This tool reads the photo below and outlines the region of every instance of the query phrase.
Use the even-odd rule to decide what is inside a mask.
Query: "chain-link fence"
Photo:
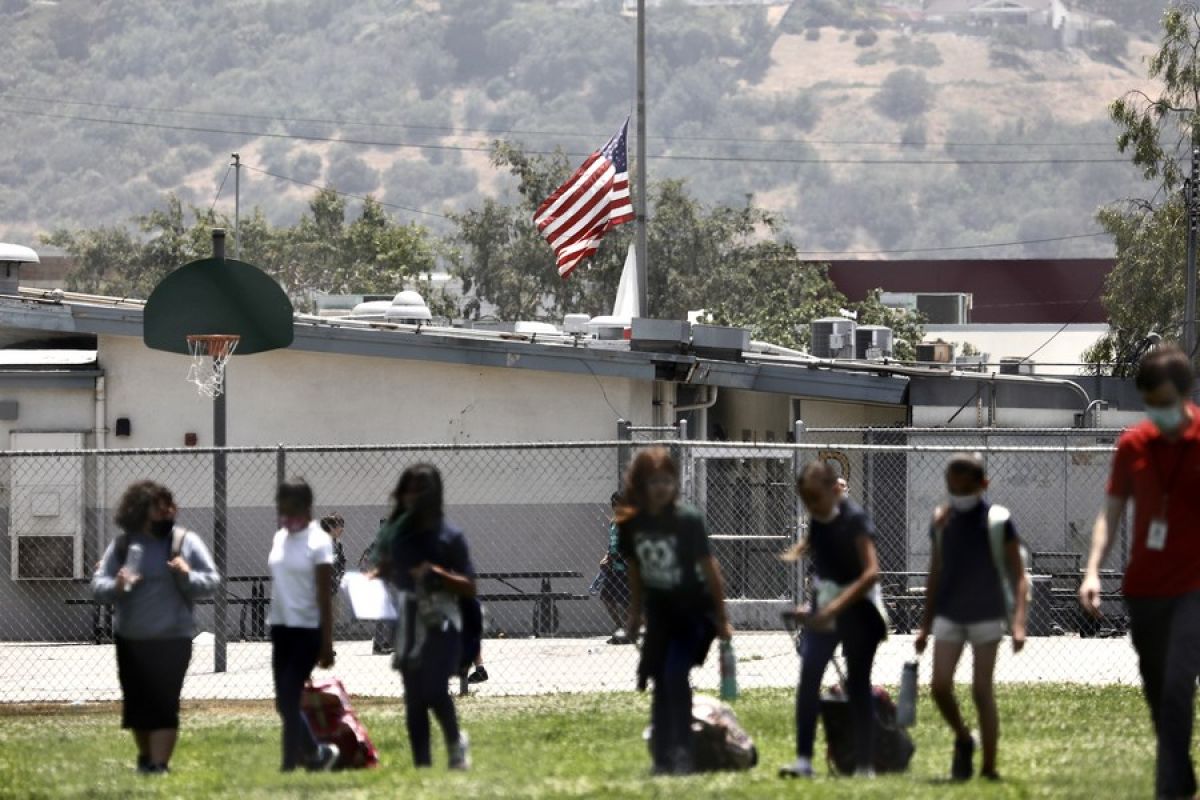
[[[467,532],[486,610],[484,659],[491,677],[478,691],[503,694],[628,689],[634,685],[637,648],[607,642],[622,616],[594,593],[598,568],[608,546],[609,502],[623,465],[646,442],[631,438],[615,442],[490,445],[0,452],[0,525],[9,545],[0,552],[0,693],[2,702],[100,700],[118,697],[109,608],[92,602],[88,585],[94,565],[117,532],[112,516],[123,489],[136,480],[151,478],[170,486],[179,502],[179,523],[199,533],[223,565],[224,585],[216,598],[196,606],[201,629],[184,693],[191,698],[270,698],[270,651],[265,624],[271,585],[265,561],[275,527],[274,490],[282,476],[302,475],[314,486],[319,514],[338,512],[347,520],[342,546],[353,570],[373,539],[401,470],[418,461],[434,462],[445,474],[447,515]],[[1000,680],[1101,682],[1134,681],[1136,670],[1117,593],[1124,545],[1106,582],[1108,617],[1098,624],[1083,617],[1074,601],[1092,519],[1102,500],[1112,446],[1111,432],[1011,434],[902,431],[800,431],[797,443],[776,446],[664,440],[680,460],[684,496],[705,511],[715,550],[723,566],[744,686],[793,686],[798,668],[793,643],[781,624],[780,612],[805,595],[804,568],[777,558],[803,531],[792,486],[795,470],[806,460],[823,459],[839,465],[853,495],[876,516],[885,597],[895,633],[880,650],[876,680],[892,683],[911,652],[911,632],[920,612],[930,546],[928,523],[932,508],[944,497],[943,466],[951,452],[968,446],[987,455],[994,500],[1008,505],[1033,556],[1035,601],[1030,620],[1031,641],[1024,655],[1001,657]],[[402,689],[386,655],[375,655],[376,623],[354,621],[343,598],[337,608],[337,672],[358,695],[397,695]],[[714,657],[696,675],[699,686],[716,686],[716,666]]]

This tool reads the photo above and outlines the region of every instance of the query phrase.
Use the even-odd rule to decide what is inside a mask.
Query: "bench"
[[[226,583],[251,582],[251,595],[247,597],[229,594],[226,598],[226,604],[230,606],[240,606],[239,621],[239,640],[267,639],[266,622],[267,607],[270,601],[266,593],[265,585],[269,578],[264,576],[234,576],[226,579]],[[88,597],[67,598],[64,603],[69,606],[92,606],[92,643],[97,644],[111,642],[113,637],[112,620],[112,605]],[[211,597],[195,601],[195,605],[214,605],[215,601]],[[247,635],[247,621],[251,632]]]
[[[498,593],[482,592],[476,596],[482,604],[530,601],[534,603],[532,615],[532,628],[534,636],[552,635],[559,630],[559,610],[556,603],[562,601],[591,599],[589,595],[553,590],[552,580],[579,579],[584,576],[579,571],[546,571],[481,572],[476,575],[477,581],[495,581],[509,588],[511,592]],[[513,581],[539,581],[538,590],[528,591]]]

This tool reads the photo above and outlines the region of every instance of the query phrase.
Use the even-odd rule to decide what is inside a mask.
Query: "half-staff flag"
[[[554,250],[559,274],[565,278],[585,259],[595,254],[602,238],[613,228],[636,219],[630,196],[627,149],[628,117],[621,128],[604,147],[592,154],[566,182],[552,193],[539,207],[534,216],[535,225]]]

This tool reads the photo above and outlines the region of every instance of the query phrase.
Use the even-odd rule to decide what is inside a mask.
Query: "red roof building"
[[[1107,317],[1101,301],[1105,279],[1115,265],[1115,259],[954,260],[830,261],[830,276],[840,291],[852,301],[861,301],[874,289],[900,293],[964,293],[972,295],[971,323],[1107,323]]]

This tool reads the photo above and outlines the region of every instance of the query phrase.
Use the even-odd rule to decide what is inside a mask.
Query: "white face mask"
[[[982,494],[970,494],[968,495],[949,495],[949,504],[952,509],[959,512],[966,512],[972,510],[982,501]]]

